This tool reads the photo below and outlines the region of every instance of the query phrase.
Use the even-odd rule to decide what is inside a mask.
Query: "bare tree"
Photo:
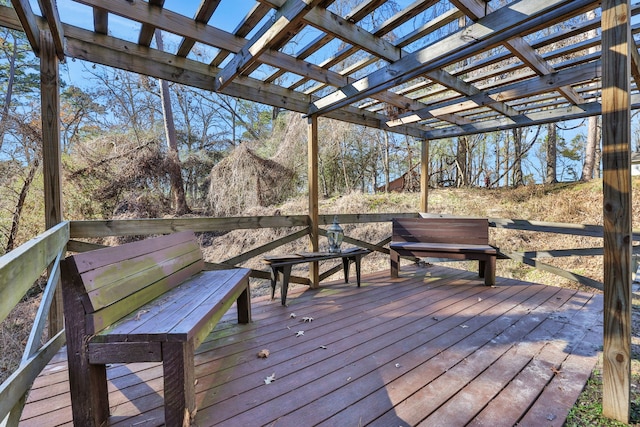
[[[167,156],[168,166],[168,172],[170,177],[171,187],[175,204],[175,213],[178,215],[183,215],[190,212],[186,199],[183,180],[181,170],[181,165],[179,157],[176,131],[168,83],[166,80],[159,79],[160,91],[167,144],[168,148]],[[155,33],[157,48],[163,52],[163,44],[161,31],[157,28]]]
[[[549,184],[557,182],[557,135],[555,123],[551,123],[547,125],[546,155],[546,166],[545,183]]]

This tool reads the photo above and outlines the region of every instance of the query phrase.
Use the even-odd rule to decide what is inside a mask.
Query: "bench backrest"
[[[397,218],[393,219],[392,232],[392,241],[397,242],[418,242],[441,243],[452,243],[463,244],[484,245],[488,244],[488,219],[464,218]]]
[[[177,233],[111,247],[94,250],[67,257],[61,264],[62,279],[65,292],[73,292],[75,298],[79,299],[84,310],[87,333],[92,334],[96,333],[184,281],[204,268],[202,253],[193,231]]]

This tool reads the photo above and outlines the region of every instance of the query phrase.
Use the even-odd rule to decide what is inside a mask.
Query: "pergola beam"
[[[309,114],[323,114],[408,81],[417,76],[452,63],[467,57],[479,49],[501,44],[515,36],[532,31],[542,25],[547,25],[563,17],[568,13],[575,13],[593,4],[589,0],[522,0],[510,4],[441,40],[400,59],[394,63],[374,72],[352,84],[341,88],[313,103],[310,109]]]
[[[265,23],[224,68],[216,77],[216,90],[221,90],[231,81],[237,76],[243,73],[254,64],[263,53],[279,42],[284,38],[289,37],[291,32],[300,24],[305,14],[323,0],[287,0],[285,4],[279,9],[272,22]]]
[[[40,32],[36,18],[30,5],[28,0],[11,0],[14,9],[21,24],[21,29],[24,31],[27,38],[35,55],[39,57],[40,51]]]

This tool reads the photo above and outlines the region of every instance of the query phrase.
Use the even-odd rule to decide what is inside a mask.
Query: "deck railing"
[[[37,280],[46,274],[48,280],[38,312],[20,365],[5,382],[0,385],[0,427],[17,425],[29,389],[37,376],[65,342],[64,331],[59,331],[43,345],[39,344],[51,303],[59,278],[58,264],[66,251],[81,252],[102,247],[80,240],[99,237],[165,234],[185,230],[200,232],[216,232],[243,229],[284,228],[298,229],[286,236],[228,259],[206,264],[207,269],[233,268],[239,264],[309,235],[310,231],[309,217],[305,215],[290,216],[239,217],[231,218],[198,218],[74,221],[62,223],[0,258],[0,323],[6,318]],[[601,290],[603,285],[593,279],[541,262],[539,258],[593,255],[603,255],[602,247],[555,250],[543,250],[522,252],[501,250],[504,256]],[[509,219],[489,218],[490,226],[503,229],[597,237],[602,237],[602,226],[566,224]],[[351,214],[337,215],[340,224],[384,223],[398,217],[418,217],[418,213],[390,213],[386,214]],[[379,242],[371,243],[345,236],[345,242],[375,251],[388,254],[387,244],[390,237]],[[332,223],[333,215],[321,215],[319,219],[320,235],[326,235],[322,226]],[[338,265],[320,274],[322,280],[339,271],[342,267]],[[269,279],[269,272],[254,269],[251,277]],[[304,277],[292,277],[291,282],[310,284],[309,279]],[[640,233],[633,233],[634,242],[640,240]]]

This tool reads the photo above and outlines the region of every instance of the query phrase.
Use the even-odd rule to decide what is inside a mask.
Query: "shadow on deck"
[[[266,298],[253,299],[253,324],[240,326],[233,322],[234,308],[196,353],[197,405],[196,426],[361,426],[455,426],[470,425],[511,426],[561,426],[590,375],[602,346],[602,296],[556,287],[498,278],[497,287],[486,287],[474,273],[435,265],[424,269],[404,268],[399,279],[390,279],[388,271],[364,276],[361,289],[352,284],[326,283],[318,291],[300,287],[289,290],[288,308]],[[163,425],[162,368],[156,362],[112,366],[108,369],[112,425],[125,426]],[[20,425],[54,426],[72,423],[65,352],[59,353],[34,383]],[[256,356],[263,348],[271,353],[265,360]],[[273,383],[265,384],[265,377],[275,375]]]

